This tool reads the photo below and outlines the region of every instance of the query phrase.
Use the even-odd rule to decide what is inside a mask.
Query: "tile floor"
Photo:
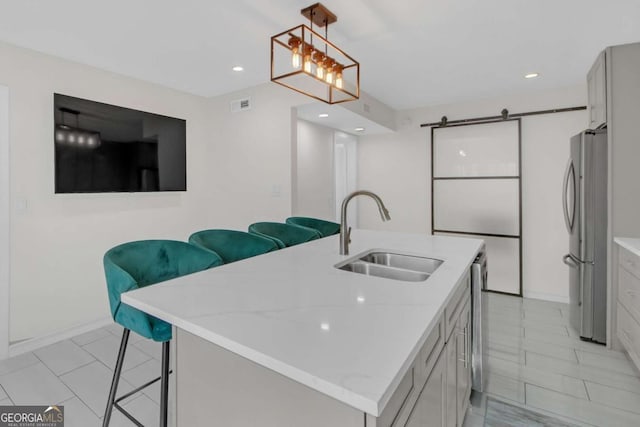
[[[571,424],[594,426],[640,426],[640,374],[622,352],[608,350],[603,346],[582,341],[568,323],[569,312],[566,304],[518,298],[496,294],[488,294],[488,325],[485,351],[488,364],[487,395],[496,399],[559,419]],[[470,411],[464,425],[469,427],[492,425],[487,418],[485,425],[483,401]]]
[[[53,403],[65,405],[65,427],[87,427],[100,426],[107,400],[122,331],[120,326],[113,324],[11,359],[0,361],[0,405],[36,404],[40,405]],[[131,333],[118,394],[123,394],[158,376],[160,372],[161,345]],[[145,425],[152,426],[159,424],[159,403],[160,389],[157,383],[123,401],[123,406]],[[118,411],[114,410],[110,426],[133,426],[131,422]]]
[[[488,364],[487,396],[577,425],[614,426],[640,426],[640,375],[632,366],[623,353],[608,350],[602,346],[581,341],[568,324],[568,305],[492,294],[487,294],[488,300],[486,353]],[[0,405],[57,403],[65,406],[66,427],[88,427],[101,425],[122,329],[116,324],[98,329],[29,353],[0,362]],[[160,366],[160,345],[131,334],[119,395],[158,375]],[[146,425],[158,425],[159,384],[126,399],[124,406]],[[465,427],[494,425],[492,421],[484,419],[486,398],[471,409],[465,421]],[[115,410],[111,426],[131,426],[131,422]]]

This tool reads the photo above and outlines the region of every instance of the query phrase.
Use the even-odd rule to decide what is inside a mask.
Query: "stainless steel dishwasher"
[[[484,389],[485,376],[482,369],[486,369],[486,363],[484,359],[483,344],[483,340],[487,338],[486,329],[486,322],[484,318],[486,315],[486,299],[483,294],[487,287],[487,280],[488,276],[486,251],[484,245],[471,267],[471,340],[472,352],[471,359],[472,381],[472,390],[482,393]]]

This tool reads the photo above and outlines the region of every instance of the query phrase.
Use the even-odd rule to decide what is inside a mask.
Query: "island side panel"
[[[350,427],[365,427],[365,414],[360,411],[279,374],[185,331],[178,328],[175,338],[177,368],[176,372],[177,392],[177,426],[219,425],[229,427],[242,427],[251,426],[272,427],[298,426],[313,427],[339,426]]]

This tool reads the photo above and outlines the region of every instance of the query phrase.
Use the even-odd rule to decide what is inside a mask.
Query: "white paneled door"
[[[9,259],[10,252],[9,219],[10,210],[9,201],[9,124],[9,93],[7,87],[0,85],[0,361],[8,356],[9,332]]]
[[[432,150],[432,233],[437,234],[452,234],[462,236],[481,238],[485,240],[489,264],[488,290],[518,295],[522,295],[521,187],[520,152],[520,119],[468,124],[432,128],[431,138]]]
[[[357,189],[357,137],[338,131],[334,132],[334,173],[335,215],[336,221],[340,221],[342,202],[346,196]],[[357,228],[357,204],[351,204],[348,214],[348,222],[353,228]]]

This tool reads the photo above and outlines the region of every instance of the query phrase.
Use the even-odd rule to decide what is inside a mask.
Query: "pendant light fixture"
[[[337,17],[319,2],[301,10],[301,14],[309,20],[309,26],[303,24],[271,37],[271,81],[321,101],[331,104],[340,103],[359,99],[360,64],[328,40],[328,25],[337,21]],[[314,25],[325,30],[323,36],[314,30]]]

